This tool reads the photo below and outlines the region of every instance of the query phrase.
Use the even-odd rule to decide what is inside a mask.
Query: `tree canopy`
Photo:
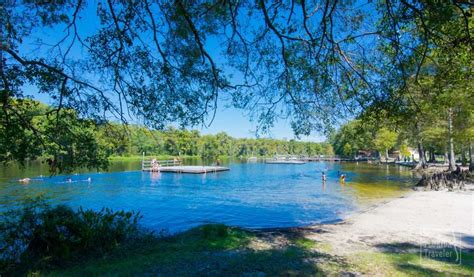
[[[246,109],[258,123],[259,131],[265,132],[280,117],[288,118],[296,135],[330,131],[333,125],[349,114],[357,114],[369,108],[384,109],[390,114],[414,116],[410,111],[420,112],[420,107],[413,91],[422,90],[421,73],[430,72],[441,89],[430,91],[438,96],[463,87],[449,86],[444,80],[457,80],[456,85],[472,74],[472,13],[469,2],[457,1],[401,0],[357,1],[205,1],[121,1],[105,0],[92,3],[79,0],[75,1],[5,1],[1,8],[2,59],[1,64],[3,128],[10,128],[9,119],[24,112],[11,102],[28,96],[27,89],[32,87],[40,94],[47,94],[53,101],[53,108],[58,110],[74,108],[79,118],[88,118],[100,122],[114,117],[124,121],[130,118],[140,118],[150,127],[161,129],[174,122],[189,127],[212,122],[220,96],[230,99],[235,107]],[[19,126],[24,132],[35,132],[28,121],[21,120]],[[37,38],[40,32],[55,34]],[[465,91],[469,97],[473,90]]]

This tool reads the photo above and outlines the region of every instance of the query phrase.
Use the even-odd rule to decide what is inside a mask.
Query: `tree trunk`
[[[429,162],[431,163],[435,163],[436,161],[435,154],[433,149],[430,149],[429,154]]]
[[[461,151],[461,156],[462,166],[466,166],[467,164],[466,153],[465,149],[466,151],[464,144]]]
[[[388,149],[385,149],[385,159],[387,163],[389,158],[388,152]]]
[[[474,172],[474,143],[471,142],[469,146],[469,154],[470,160],[469,171]]]
[[[424,151],[422,143],[420,142],[417,147],[418,148],[419,158],[418,162],[415,168],[416,169],[423,169],[427,167],[426,161],[424,153],[426,151]]]
[[[450,171],[454,171],[455,169],[455,164],[454,145],[452,131],[452,108],[449,108],[448,111],[448,138],[449,158],[449,163],[448,170]]]
[[[444,155],[444,164],[447,164],[449,159],[448,156],[448,152],[446,151]]]

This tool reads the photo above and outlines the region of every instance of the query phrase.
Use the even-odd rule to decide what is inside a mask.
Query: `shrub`
[[[43,269],[63,266],[84,256],[88,257],[105,254],[123,242],[135,239],[141,235],[138,226],[138,222],[141,217],[138,213],[121,211],[115,212],[109,209],[105,208],[97,212],[80,208],[76,211],[64,205],[53,206],[47,205],[43,200],[35,200],[24,204],[20,209],[12,210],[3,214],[0,224],[0,250],[1,270],[7,272],[20,268],[25,269]]]
[[[228,235],[229,229],[230,228],[225,225],[221,224],[210,224],[206,225],[203,225],[201,228],[203,236],[206,239],[213,239],[226,237]]]

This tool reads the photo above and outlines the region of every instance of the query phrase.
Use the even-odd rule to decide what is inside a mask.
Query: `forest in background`
[[[104,141],[111,156],[131,156],[144,154],[149,155],[194,156],[199,156],[205,159],[213,159],[219,156],[248,157],[249,156],[272,156],[278,154],[305,155],[309,156],[320,155],[334,155],[331,144],[327,143],[305,142],[292,139],[288,140],[282,140],[266,138],[233,138],[223,131],[213,135],[211,134],[202,135],[199,131],[195,130],[178,129],[171,127],[161,130],[151,130],[143,126],[135,125],[107,124],[109,125],[99,127],[97,135]]]
[[[109,157],[123,157],[140,156],[144,153],[148,156],[194,156],[210,160],[222,156],[242,157],[255,156],[272,156],[276,154],[285,154],[310,156],[321,155],[334,155],[332,145],[328,143],[307,142],[292,140],[281,140],[266,138],[234,138],[223,132],[212,135],[204,135],[196,130],[179,129],[172,127],[168,127],[161,130],[154,130],[142,125],[123,124],[99,120],[92,118],[81,118],[74,109],[64,109],[59,110],[34,100],[26,99],[17,99],[11,103],[26,112],[10,117],[11,125],[20,127],[21,123],[27,122],[32,127],[31,131],[23,132],[13,129],[2,129],[7,133],[0,142],[3,150],[0,157],[5,162],[14,161],[16,156],[24,157],[20,162],[41,158],[49,163],[53,172],[69,171],[76,167],[98,168],[103,169],[107,167]],[[66,145],[61,149],[57,145]]]

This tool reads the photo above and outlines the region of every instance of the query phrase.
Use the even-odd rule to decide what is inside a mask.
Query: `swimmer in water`
[[[90,176],[88,179],[87,177],[87,182],[90,182],[88,183],[92,182],[92,180]]]
[[[345,175],[343,174],[341,174],[340,178],[340,182],[343,183],[345,183]]]
[[[25,184],[30,182],[32,180],[29,178],[22,178],[24,179],[19,179],[18,181]]]
[[[326,182],[326,176],[324,172],[322,174],[322,181],[325,182]]]

